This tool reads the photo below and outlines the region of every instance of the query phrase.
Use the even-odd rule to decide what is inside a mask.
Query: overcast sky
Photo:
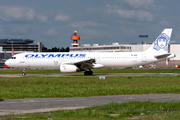
[[[56,47],[71,47],[71,36],[76,29],[78,31],[76,35],[80,35],[81,39],[78,43],[87,44],[92,44],[96,43],[101,44],[111,44],[117,42],[121,44],[137,43],[141,43],[143,40],[138,36],[141,34],[146,34],[150,36],[143,41],[154,41],[163,30],[165,28],[173,28],[171,40],[180,43],[180,0],[112,0],[1,0],[0,5],[0,38],[2,39],[6,38],[13,39],[30,39],[35,40],[35,44],[38,42],[42,42],[45,46],[49,48]]]

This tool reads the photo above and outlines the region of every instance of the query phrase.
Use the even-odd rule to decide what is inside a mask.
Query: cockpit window
[[[11,59],[16,59],[16,57],[12,57]]]

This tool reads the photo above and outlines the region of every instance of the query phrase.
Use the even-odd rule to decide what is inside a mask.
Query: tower
[[[73,45],[73,47],[77,47],[79,44],[78,45],[78,40],[80,40],[80,36],[75,36],[77,35],[77,31],[74,31],[74,33],[71,37],[71,40],[73,40],[73,43],[70,45]]]

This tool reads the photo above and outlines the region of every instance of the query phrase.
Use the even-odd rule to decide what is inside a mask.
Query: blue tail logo
[[[155,40],[153,49],[157,50],[158,52],[160,49],[164,49],[164,51],[167,51],[168,50],[168,46],[170,41],[170,39],[168,35],[164,33],[163,33]]]

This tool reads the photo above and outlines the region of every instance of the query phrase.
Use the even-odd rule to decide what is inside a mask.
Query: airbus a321
[[[171,32],[172,34],[172,29],[164,29],[163,31],[146,51],[140,52],[78,52],[74,53],[68,52],[35,52],[27,53],[27,52],[19,54],[14,55],[11,59],[9,59],[4,63],[7,65],[14,68],[22,68],[23,70],[22,76],[26,75],[25,69],[29,68],[49,68],[60,69],[60,72],[74,72],[85,71],[83,75],[93,75],[93,73],[90,69],[101,68],[110,68],[129,67],[138,66],[153,63],[171,58],[175,57],[175,55],[170,53],[168,53],[168,46],[170,42]]]

